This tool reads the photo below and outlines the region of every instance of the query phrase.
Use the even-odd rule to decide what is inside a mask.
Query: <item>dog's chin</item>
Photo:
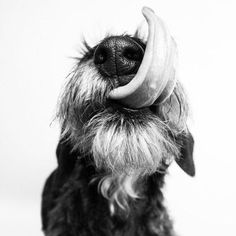
[[[129,175],[133,174],[135,172],[137,175],[142,176],[153,173],[157,170],[163,160],[167,158],[172,158],[178,154],[178,148],[168,136],[168,131],[165,124],[147,108],[135,110],[117,104],[113,105],[99,112],[84,124],[81,131],[73,134],[75,148],[85,153],[92,155],[95,164],[98,170],[106,171],[106,173],[114,175],[124,174]]]

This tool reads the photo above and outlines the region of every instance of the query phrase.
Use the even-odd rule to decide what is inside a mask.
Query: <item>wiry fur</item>
[[[185,162],[185,156],[191,156],[193,141],[186,124],[188,113],[186,98],[180,83],[178,81],[172,94],[164,103],[136,110],[121,105],[108,99],[108,95],[111,90],[119,85],[119,80],[115,77],[111,79],[102,77],[94,65],[92,57],[94,49],[86,45],[87,50],[82,58],[76,64],[69,76],[59,100],[57,117],[60,121],[62,129],[57,151],[58,167],[47,180],[43,193],[43,203],[42,207],[43,229],[47,236],[101,236],[139,236],[143,235],[174,236],[171,222],[163,203],[163,196],[161,190],[166,170],[173,160],[181,160],[181,168],[189,170]],[[190,143],[187,142],[190,136]]]
[[[78,150],[86,155],[91,154],[98,169],[105,169],[108,175],[102,178],[100,185],[101,192],[106,198],[110,200],[112,212],[114,212],[114,203],[122,208],[128,208],[127,197],[137,197],[139,193],[135,191],[135,184],[138,178],[153,174],[161,166],[162,162],[170,162],[179,156],[179,144],[169,137],[171,132],[173,137],[185,132],[186,128],[187,107],[182,89],[180,84],[177,85],[172,96],[163,104],[158,108],[158,117],[154,107],[138,110],[134,110],[127,108],[120,107],[115,103],[116,109],[111,109],[111,102],[107,100],[107,95],[114,86],[115,83],[103,78],[96,70],[90,60],[79,63],[71,74],[61,97],[59,107],[58,116],[61,121],[63,128],[62,136],[68,137],[73,144],[73,150]]]

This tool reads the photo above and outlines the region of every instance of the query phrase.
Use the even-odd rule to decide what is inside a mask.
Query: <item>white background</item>
[[[168,208],[175,221],[176,232],[183,236],[236,235],[235,223],[236,203],[235,205],[236,193],[235,185],[236,177],[235,135],[236,105],[236,45],[236,6],[235,1],[200,0],[196,1],[190,0],[141,1],[135,0],[104,1],[42,0],[0,0],[0,191],[0,235],[42,236],[40,229],[40,196],[45,179],[56,165],[55,150],[58,139],[59,129],[57,122],[52,123],[59,91],[74,61],[70,57],[77,56],[83,33],[88,41],[92,45],[114,27],[120,32],[133,32],[142,19],[141,7],[145,5],[150,6],[164,19],[178,44],[180,64],[180,77],[186,88],[191,105],[192,115],[190,126],[195,138],[195,158],[197,173],[195,178],[188,177],[175,164],[171,167],[165,190]]]

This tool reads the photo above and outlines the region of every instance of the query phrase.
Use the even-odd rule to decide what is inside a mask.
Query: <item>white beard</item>
[[[131,175],[135,172],[140,176],[148,175],[153,173],[156,171],[163,160],[173,158],[178,155],[178,148],[175,143],[170,140],[166,125],[156,116],[155,116],[149,111],[142,112],[138,111],[129,111],[128,114],[117,111],[111,112],[104,110],[93,117],[85,126],[83,139],[86,143],[88,140],[92,147],[87,147],[93,156],[95,164],[98,169],[105,169],[107,173],[111,173],[116,175],[123,174]]]

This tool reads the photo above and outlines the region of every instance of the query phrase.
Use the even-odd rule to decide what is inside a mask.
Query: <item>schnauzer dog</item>
[[[56,153],[58,162],[58,166],[48,178],[43,191],[42,210],[43,232],[48,236],[142,236],[154,235],[163,236],[174,236],[172,222],[163,203],[162,189],[164,182],[164,177],[170,164],[174,161],[190,176],[194,176],[195,172],[193,157],[193,138],[187,127],[188,107],[185,94],[180,83],[176,78],[176,45],[163,22],[151,9],[145,7],[142,11],[148,26],[148,34],[145,40],[140,27],[134,35],[107,36],[94,47],[89,47],[85,42],[86,50],[72,72],[60,98],[57,116],[61,123],[61,134]]]

